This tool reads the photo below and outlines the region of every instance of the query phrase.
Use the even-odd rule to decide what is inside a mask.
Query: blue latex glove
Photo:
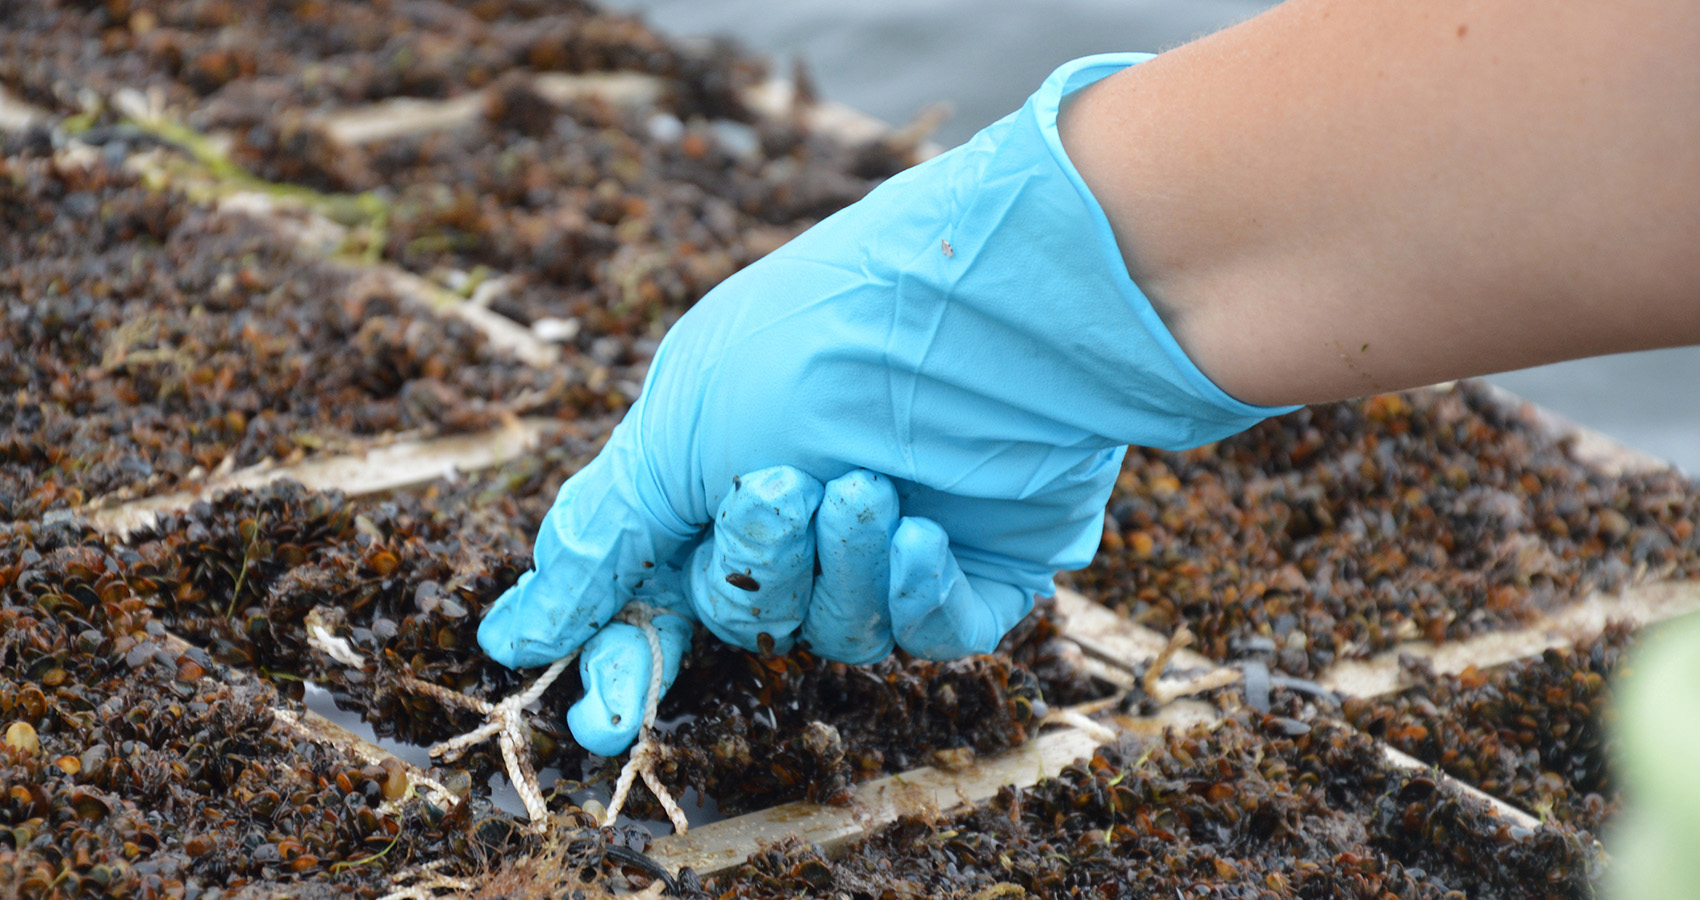
[[[956,149],[906,171],[713,290],[668,333],[653,362],[642,394],[598,457],[564,485],[535,543],[536,568],[494,606],[479,628],[480,643],[496,660],[513,667],[545,665],[591,638],[638,591],[670,596],[682,619],[694,616],[722,639],[750,649],[785,651],[799,633],[826,657],[868,663],[897,645],[918,656],[940,659],[987,651],[1053,586],[1053,572],[1087,565],[1101,535],[1103,511],[1127,443],[1178,449],[1216,440],[1286,410],[1247,405],[1220,391],[1189,361],[1127,272],[1106,218],[1061,149],[1055,122],[1064,95],[1149,56],[1125,54],[1084,58],[1059,68],[1025,105]],[[575,737],[598,753],[630,739],[636,709],[614,698],[618,685],[649,674],[648,647],[637,640],[598,637],[598,647],[621,647],[586,663],[591,693],[570,719]]]

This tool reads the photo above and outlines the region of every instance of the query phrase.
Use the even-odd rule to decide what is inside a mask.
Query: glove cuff
[[[1114,289],[1142,327],[1148,340],[1146,366],[1153,366],[1188,398],[1190,413],[1197,418],[1201,406],[1211,411],[1191,434],[1177,435],[1179,442],[1133,439],[1128,442],[1175,449],[1215,440],[1248,427],[1265,418],[1293,411],[1299,406],[1268,407],[1245,403],[1222,390],[1192,361],[1129,272],[1106,213],[1067,155],[1056,125],[1060,108],[1070,94],[1128,67],[1155,57],[1148,53],[1113,53],[1087,56],[1063,64],[1048,77],[1013,119],[1011,131],[1002,140],[1017,142],[1035,138],[1041,142],[1057,178],[1066,180],[1080,206],[1067,212],[1077,265],[1095,266],[1108,275],[1097,285]],[[1148,358],[1160,353],[1161,361]]]
[[[1150,57],[1146,54],[1114,54],[1077,59],[1056,70],[1022,108],[989,126],[966,143],[888,180],[863,200],[822,223],[776,254],[799,264],[791,278],[834,296],[854,297],[863,287],[876,286],[888,329],[879,342],[880,366],[906,379],[892,393],[897,421],[927,421],[940,435],[978,436],[988,410],[997,409],[996,441],[1081,449],[1131,444],[1177,450],[1213,441],[1295,408],[1247,405],[1220,389],[1190,360],[1129,274],[1105,213],[1069,160],[1056,131],[1057,112],[1069,93]]]
[[[1197,398],[1232,417],[1245,419],[1245,428],[1262,419],[1295,411],[1301,406],[1261,406],[1242,402],[1217,386],[1186,354],[1150,301],[1130,275],[1106,213],[1069,158],[1056,125],[1061,106],[1069,95],[1102,79],[1156,56],[1150,53],[1106,53],[1077,58],[1058,67],[1034,93],[1020,114],[1031,116],[1054,163],[1074,189],[1087,211],[1093,247],[1105,268],[1119,276],[1125,300],[1154,343]]]

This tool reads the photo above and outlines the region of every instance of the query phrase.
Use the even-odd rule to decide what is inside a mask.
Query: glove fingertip
[[[835,479],[826,486],[819,514],[822,523],[832,522],[835,528],[851,528],[858,524],[873,522],[888,522],[895,525],[899,503],[895,487],[888,478],[868,470],[857,469]]]
[[[636,711],[612,708],[601,692],[595,691],[587,686],[586,694],[570,707],[566,717],[569,728],[575,740],[586,750],[599,756],[614,757],[626,751],[635,740],[641,727],[641,707]]]
[[[744,531],[753,531],[752,539],[772,528],[775,535],[806,526],[820,504],[825,490],[820,482],[801,470],[790,466],[775,466],[748,474],[734,481],[734,490],[722,501],[716,527],[732,527]]]
[[[818,481],[795,467],[777,466],[741,476],[719,506],[712,537],[697,547],[690,564],[690,600],[700,620],[720,639],[754,652],[788,652],[810,602],[816,546],[812,522],[825,488]]]
[[[868,665],[883,659],[894,648],[890,616],[890,562],[892,537],[899,523],[899,499],[890,478],[859,468],[828,483],[816,519],[818,568],[812,601],[800,633],[818,656],[853,665]]]
[[[646,639],[638,628],[624,623],[614,623],[605,627],[588,641],[579,659],[579,669],[584,688],[584,696],[568,710],[567,721],[574,738],[587,750],[602,756],[615,756],[627,749],[636,738],[641,728],[644,703],[651,678],[651,654]]]
[[[942,581],[953,573],[960,573],[960,569],[949,551],[948,537],[940,525],[928,519],[910,516],[901,519],[891,541],[891,593],[893,598],[905,597],[905,605],[913,606],[917,602],[930,598],[935,602],[943,594],[938,588]]]
[[[948,551],[948,539],[940,526],[930,520],[917,517],[905,517],[900,522],[891,542],[890,555],[890,600],[894,642],[912,655],[930,659],[948,659],[960,656],[952,625],[948,620],[944,607],[954,585],[962,576],[958,565]]]
[[[602,756],[616,756],[630,747],[641,731],[651,685],[653,654],[646,635],[636,626],[620,622],[607,625],[587,643],[578,663],[585,695],[568,710],[567,723],[575,739],[583,748]],[[658,615],[652,621],[661,647],[663,674],[660,690],[664,696],[675,681],[694,631],[690,621],[675,615]]]

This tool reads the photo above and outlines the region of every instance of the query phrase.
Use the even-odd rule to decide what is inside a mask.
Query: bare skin
[[[1230,394],[1261,405],[1318,402],[1583,356],[1700,342],[1700,64],[1700,5],[1657,0],[1596,4],[1437,0],[1423,3],[1291,0],[1260,16],[1127,70],[1082,91],[1063,112],[1063,145],[1110,218],[1130,271],[1199,366]]]

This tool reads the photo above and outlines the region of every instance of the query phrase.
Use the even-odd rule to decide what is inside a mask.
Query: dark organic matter
[[[1613,772],[1611,683],[1636,637],[1632,629],[1616,624],[1594,640],[1486,671],[1470,668],[1454,676],[1435,675],[1419,662],[1406,667],[1413,687],[1395,697],[1376,701],[1347,701],[1345,716],[1357,727],[1496,796],[1535,813],[1599,835],[1614,820],[1623,800]]]
[[[572,371],[540,372],[507,357],[467,324],[434,315],[347,268],[302,257],[286,240],[262,223],[199,206],[176,194],[149,189],[121,170],[62,165],[51,159],[12,157],[0,161],[0,517],[27,518],[108,495],[152,494],[196,482],[218,469],[328,452],[387,434],[467,431],[496,425],[514,397],[533,397],[528,412],[574,415],[597,406],[595,400],[571,389]]]
[[[1072,577],[1080,590],[1165,633],[1185,622],[1198,637],[1197,650],[1215,659],[1265,658],[1290,675],[1309,676],[1339,658],[1362,658],[1408,640],[1446,641],[1518,626],[1534,615],[1598,589],[1613,590],[1645,571],[1700,575],[1700,490],[1675,471],[1610,477],[1574,461],[1563,442],[1550,439],[1476,385],[1461,383],[1449,390],[1392,394],[1306,408],[1210,446],[1179,453],[1134,450],[1129,456],[1109,506],[1103,545],[1091,568]]]
[[[106,546],[73,527],[0,526],[0,721],[12,723],[0,759],[0,891],[10,896],[215,897],[253,885],[315,884],[314,893],[376,896],[390,873],[425,860],[443,860],[452,870],[471,871],[488,864],[493,854],[523,850],[524,839],[512,828],[495,845],[483,824],[503,817],[476,796],[443,809],[416,802],[400,812],[384,803],[405,793],[404,776],[390,767],[353,765],[339,754],[274,727],[275,693],[256,682],[229,679],[207,652],[170,642],[149,604],[157,585],[149,564],[132,551]],[[9,738],[28,729],[31,746]]]
[[[1487,898],[1495,900],[1592,896],[1586,874],[1592,850],[1562,827],[1526,832],[1497,820],[1483,805],[1442,790],[1427,776],[1388,770],[1368,738],[1321,722],[1298,736],[1271,728],[1255,713],[1240,712],[1218,725],[1167,736],[1151,744],[1127,737],[1029,789],[1004,789],[995,799],[961,815],[945,819],[905,818],[831,857],[794,839],[759,853],[730,875],[709,879],[699,896],[769,898],[819,894],[857,898],[916,897],[1214,897]]]

